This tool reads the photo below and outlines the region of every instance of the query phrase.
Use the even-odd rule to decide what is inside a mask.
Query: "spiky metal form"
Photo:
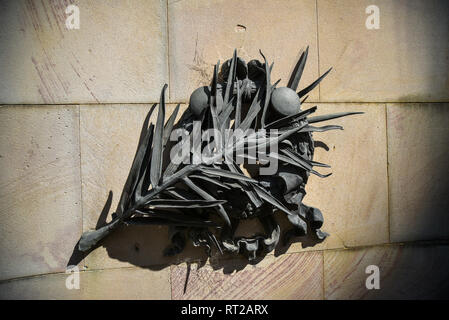
[[[165,92],[167,85],[162,89],[156,124],[148,124],[155,105],[150,110],[145,119],[135,157],[118,205],[111,222],[96,230],[84,232],[79,242],[79,250],[86,251],[92,249],[104,238],[119,226],[134,224],[164,224],[170,226],[171,245],[163,253],[171,256],[182,251],[188,236],[196,246],[205,246],[209,254],[211,247],[216,247],[218,251],[246,254],[251,261],[259,253],[272,251],[278,243],[281,235],[281,229],[275,218],[275,211],[286,215],[293,228],[284,233],[284,239],[294,236],[303,236],[310,233],[320,242],[328,235],[320,230],[323,223],[323,217],[319,209],[302,204],[309,173],[324,177],[313,167],[330,167],[313,160],[314,142],[311,133],[343,128],[335,125],[316,127],[312,124],[361,112],[341,113],[311,117],[317,106],[301,111],[301,104],[307,99],[307,95],[328,74],[329,70],[304,89],[296,93],[308,55],[308,48],[302,53],[286,87],[277,88],[278,81],[272,85],[270,77],[273,64],[269,65],[261,51],[264,62],[253,60],[247,63],[237,56],[237,51],[220,69],[219,63],[215,66],[211,85],[199,88],[192,93],[188,108],[177,125],[187,138],[176,144],[170,144],[169,139],[174,130],[179,104],[165,124]],[[259,219],[266,233],[249,237],[235,237],[234,233],[240,221],[245,219]],[[234,156],[237,152],[256,167],[265,168],[274,162],[278,164],[276,173],[268,175],[246,175]],[[230,132],[239,132],[240,136],[231,135],[226,139],[211,138],[212,146],[201,139],[207,129],[213,129],[224,137]],[[181,154],[180,161],[163,164],[164,155]],[[195,149],[203,156],[195,160]]]

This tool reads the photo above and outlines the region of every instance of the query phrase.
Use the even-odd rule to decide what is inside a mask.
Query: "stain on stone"
[[[199,49],[198,46],[198,34],[196,39],[195,46],[195,51],[193,59],[193,64],[188,65],[188,68],[198,74],[198,78],[195,77],[197,82],[197,85],[200,86],[209,84],[211,76],[211,72],[213,64],[208,64],[205,60],[202,53]]]
[[[244,32],[246,31],[246,27],[244,25],[238,24],[237,24],[235,28],[235,32],[240,33]]]

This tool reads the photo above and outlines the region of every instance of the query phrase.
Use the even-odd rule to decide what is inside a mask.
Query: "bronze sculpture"
[[[165,255],[174,255],[182,251],[188,237],[197,246],[205,246],[208,254],[213,246],[222,253],[227,252],[245,254],[251,261],[260,253],[273,251],[281,238],[281,229],[273,214],[278,211],[286,215],[293,228],[284,232],[284,240],[288,241],[289,237],[311,234],[320,242],[328,235],[320,230],[323,223],[323,216],[320,210],[303,204],[306,184],[310,173],[323,177],[314,167],[330,167],[313,160],[314,149],[313,132],[339,129],[343,127],[331,125],[316,127],[311,124],[361,112],[340,113],[322,116],[310,117],[317,107],[301,111],[301,105],[307,98],[307,94],[328,74],[329,70],[308,86],[296,93],[304,69],[308,53],[307,48],[301,56],[286,87],[277,88],[278,81],[272,85],[270,77],[273,64],[269,65],[261,52],[264,62],[253,60],[247,63],[237,56],[237,52],[220,68],[218,63],[215,67],[211,85],[199,88],[192,93],[188,108],[175,128],[175,121],[179,108],[179,104],[165,124],[165,92],[167,85],[162,89],[156,125],[148,125],[155,104],[150,110],[144,122],[136,154],[116,211],[111,222],[97,230],[84,232],[79,242],[79,250],[88,251],[120,225],[139,224],[165,224],[170,226],[171,245],[165,249]],[[235,237],[234,233],[240,221],[246,219],[259,219],[266,233],[247,237]],[[242,169],[251,167],[261,169],[259,174],[245,175]],[[184,139],[175,144],[171,143],[176,129]],[[162,160],[169,155],[177,157],[177,161],[171,160],[165,167]],[[274,162],[276,170],[270,174],[262,174],[263,169],[268,170]],[[203,138],[210,129],[215,134]],[[245,161],[237,160],[236,153]]]

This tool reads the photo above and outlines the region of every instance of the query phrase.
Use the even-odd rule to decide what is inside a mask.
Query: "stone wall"
[[[449,155],[448,151],[449,125],[449,3],[445,0],[246,0],[110,0],[106,2],[93,0],[0,1],[0,289],[0,298],[137,299],[238,299],[242,298],[305,299],[414,298],[448,297],[449,289]],[[152,104],[158,101],[163,83],[169,83],[169,112],[180,102],[184,109],[193,88],[209,83],[214,63],[230,58],[235,47],[244,59],[259,58],[259,48],[274,64],[273,77],[285,84],[301,52],[309,44],[310,50],[302,87],[309,83],[332,66],[334,70],[308,98],[308,106],[317,105],[319,113],[361,110],[365,115],[335,120],[346,130],[315,134],[329,148],[317,147],[316,160],[331,164],[333,175],[326,179],[311,177],[305,203],[321,208],[325,216],[324,230],[332,234],[324,243],[312,246],[299,242],[278,250],[255,265],[248,265],[244,260],[216,257],[208,261],[200,249],[190,247],[179,258],[162,258],[162,250],[167,243],[166,227],[121,229],[87,257],[79,257],[74,249],[82,231],[95,228],[108,197],[112,196],[111,211],[115,208],[132,161],[144,115]],[[67,290],[66,265],[76,263],[80,269],[80,289]],[[367,290],[365,270],[371,264],[380,268],[380,290]],[[66,29],[66,6],[76,4],[80,10],[80,29]],[[375,4],[380,10],[380,29],[366,29],[366,7]],[[186,286],[188,266],[192,269]]]

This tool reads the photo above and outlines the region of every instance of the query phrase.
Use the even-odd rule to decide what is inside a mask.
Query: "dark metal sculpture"
[[[323,223],[323,216],[320,210],[303,204],[306,184],[310,173],[323,177],[314,167],[330,167],[313,160],[314,142],[311,133],[343,128],[333,125],[317,127],[312,124],[357,113],[353,112],[310,117],[317,107],[301,111],[301,105],[307,98],[307,94],[328,74],[329,70],[308,86],[296,93],[306,63],[308,52],[308,47],[302,54],[286,87],[277,88],[278,81],[272,85],[270,77],[273,64],[269,65],[261,52],[264,61],[252,60],[246,63],[234,53],[233,58],[225,62],[220,71],[219,62],[215,67],[211,85],[199,88],[192,93],[188,108],[176,127],[183,132],[185,138],[176,144],[170,144],[170,137],[173,132],[179,104],[165,124],[165,92],[167,85],[162,89],[156,125],[148,125],[155,104],[150,110],[144,122],[136,154],[116,211],[111,222],[97,230],[84,232],[79,242],[79,250],[89,251],[117,227],[133,224],[165,224],[170,226],[171,245],[163,253],[171,256],[182,251],[188,237],[197,246],[205,246],[209,254],[212,246],[222,253],[227,252],[245,254],[251,261],[259,253],[272,251],[278,243],[282,232],[274,214],[279,211],[286,215],[293,228],[284,232],[284,239],[311,234],[320,242],[328,235],[320,230]],[[234,233],[240,221],[246,219],[259,219],[266,233],[250,237],[235,237]],[[245,159],[247,167],[268,168],[275,162],[278,170],[268,175],[256,174],[250,176],[243,173],[241,164],[236,159],[237,152]],[[169,155],[177,155],[179,161],[163,166],[163,159]],[[218,133],[205,142],[202,138],[209,128]]]

